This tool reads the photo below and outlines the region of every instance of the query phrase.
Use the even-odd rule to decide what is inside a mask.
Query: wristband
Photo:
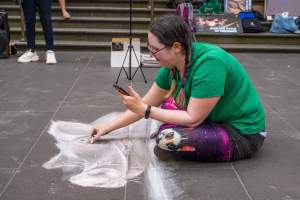
[[[146,110],[144,115],[145,119],[148,119],[150,115],[151,109],[151,105],[148,105],[148,106]]]

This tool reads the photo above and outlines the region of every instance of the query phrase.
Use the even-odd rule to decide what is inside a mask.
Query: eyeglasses
[[[160,48],[156,48],[152,46],[148,43],[147,42],[147,47],[151,54],[154,55],[163,50],[167,48],[167,46],[163,47],[159,49]]]

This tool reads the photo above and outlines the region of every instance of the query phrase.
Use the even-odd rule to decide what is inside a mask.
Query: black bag
[[[7,33],[6,31],[0,29],[0,59],[4,59],[9,57],[9,43],[7,39],[8,38]]]
[[[263,29],[261,24],[259,20],[255,18],[251,19],[243,19],[242,21],[242,25],[244,33],[256,33],[263,32]]]
[[[0,58],[8,58],[9,56],[9,52],[10,34],[8,20],[8,16],[6,11],[4,10],[0,10]]]

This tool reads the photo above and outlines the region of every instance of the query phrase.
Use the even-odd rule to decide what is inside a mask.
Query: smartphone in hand
[[[131,96],[127,91],[120,86],[116,84],[113,85],[113,86],[116,90],[122,94],[127,96]]]

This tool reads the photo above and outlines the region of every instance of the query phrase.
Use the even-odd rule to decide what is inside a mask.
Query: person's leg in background
[[[59,0],[60,5],[62,14],[65,20],[66,19],[70,19],[71,17],[71,16],[66,9],[65,0]]]
[[[43,30],[43,32],[46,44],[46,64],[53,64],[57,63],[54,51],[54,45],[53,32],[51,16],[51,6],[52,0],[37,0],[38,2],[39,14]]]
[[[24,0],[22,6],[24,13],[25,23],[26,31],[27,49],[28,49],[23,55],[18,58],[18,62],[21,63],[27,63],[33,61],[37,61],[40,59],[39,58],[36,52],[35,41],[35,34],[36,12],[36,0]]]

